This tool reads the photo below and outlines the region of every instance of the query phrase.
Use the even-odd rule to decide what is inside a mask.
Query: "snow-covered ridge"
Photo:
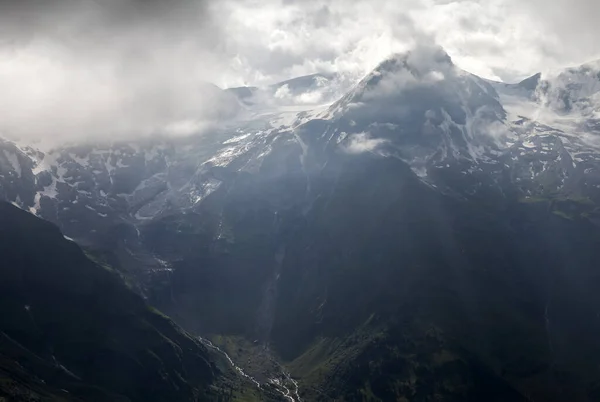
[[[0,198],[8,200],[33,213],[61,224],[62,230],[76,238],[78,234],[68,227],[94,227],[93,232],[122,221],[135,225],[141,224],[174,210],[193,208],[217,190],[228,175],[218,174],[216,169],[231,169],[237,171],[258,172],[263,160],[272,150],[271,141],[280,133],[309,118],[310,114],[303,114],[303,119],[297,115],[306,109],[288,108],[288,110],[248,115],[246,119],[201,135],[181,137],[143,138],[135,140],[98,144],[71,144],[44,151],[5,140],[0,141]]]

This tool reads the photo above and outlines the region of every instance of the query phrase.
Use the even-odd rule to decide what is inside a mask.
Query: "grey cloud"
[[[17,1],[1,0],[0,5],[0,69],[0,106],[5,113],[0,121],[0,134],[23,138],[71,140],[77,138],[109,139],[120,136],[158,133],[175,126],[199,127],[219,113],[214,111],[214,91],[207,89],[203,82],[217,80],[224,62],[219,52],[222,32],[214,20],[210,3],[206,1],[178,0],[21,0]]]
[[[313,23],[315,27],[319,28],[324,27],[331,23],[334,16],[327,5],[323,5],[321,8],[316,11],[313,15]]]
[[[518,9],[526,11],[532,15],[539,17],[542,22],[546,25],[561,30],[567,27],[569,32],[565,31],[559,33],[575,37],[588,36],[593,34],[599,30],[597,23],[600,16],[600,11],[598,4],[595,0],[556,0],[551,2],[547,2],[542,0],[530,0],[526,2],[519,3]]]
[[[600,43],[597,39],[600,35],[600,8],[597,0],[555,0],[551,1],[531,0],[526,2],[514,2],[513,6],[536,20],[541,28],[551,40],[554,52],[548,56],[555,58],[562,56],[561,63],[580,63],[588,59],[600,57]]]
[[[600,43],[596,40],[600,32],[600,27],[597,23],[600,18],[600,8],[595,0],[558,0],[554,1],[532,0],[459,0],[449,1],[432,8],[429,15],[423,14],[418,16],[419,21],[426,26],[431,26],[438,40],[467,70],[486,75],[491,78],[496,77],[509,81],[516,81],[539,71],[551,68],[559,68],[571,64],[580,64],[586,61],[600,57]]]
[[[170,37],[187,35],[189,29],[199,22],[207,23],[208,5],[206,1],[177,0],[171,1],[159,0],[3,0],[0,3],[0,32],[3,40],[19,44],[23,42],[40,38],[59,41],[67,46],[90,45],[87,41],[94,40],[100,41],[99,45],[108,40],[118,41],[122,34],[137,30],[143,30],[147,33],[155,32],[154,38],[163,35]]]

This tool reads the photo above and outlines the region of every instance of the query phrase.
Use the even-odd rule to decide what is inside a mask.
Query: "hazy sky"
[[[178,122],[198,119],[208,105],[197,83],[207,80],[221,86],[260,85],[318,71],[335,71],[359,78],[392,52],[408,49],[425,38],[443,46],[459,67],[488,78],[513,81],[542,70],[577,64],[600,57],[600,8],[594,0],[322,0],[0,0],[0,131],[14,136],[67,138],[156,131]]]

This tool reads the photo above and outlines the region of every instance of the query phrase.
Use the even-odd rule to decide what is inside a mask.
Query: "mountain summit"
[[[405,161],[423,177],[436,166],[445,166],[450,161],[472,164],[488,159],[491,154],[499,151],[508,134],[504,124],[506,114],[493,87],[486,81],[457,68],[446,53],[439,47],[428,47],[397,55],[383,62],[329,109],[334,127],[328,130],[328,141],[335,141],[343,146],[353,143],[356,135],[368,137],[379,144],[378,150],[388,155],[393,155]]]

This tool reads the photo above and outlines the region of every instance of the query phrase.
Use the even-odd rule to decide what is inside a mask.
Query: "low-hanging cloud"
[[[0,133],[10,137],[22,138],[71,140],[86,138],[101,139],[164,132],[175,126],[200,127],[202,121],[213,118],[219,111],[214,109],[222,104],[214,101],[216,92],[205,81],[213,81],[219,68],[218,48],[221,32],[211,21],[209,4],[202,1],[174,0],[79,0],[2,0],[0,4],[0,108]]]
[[[373,138],[370,134],[366,132],[350,134],[345,140],[342,149],[345,153],[352,154],[359,154],[367,152],[374,152],[389,141],[385,139],[379,138]]]

